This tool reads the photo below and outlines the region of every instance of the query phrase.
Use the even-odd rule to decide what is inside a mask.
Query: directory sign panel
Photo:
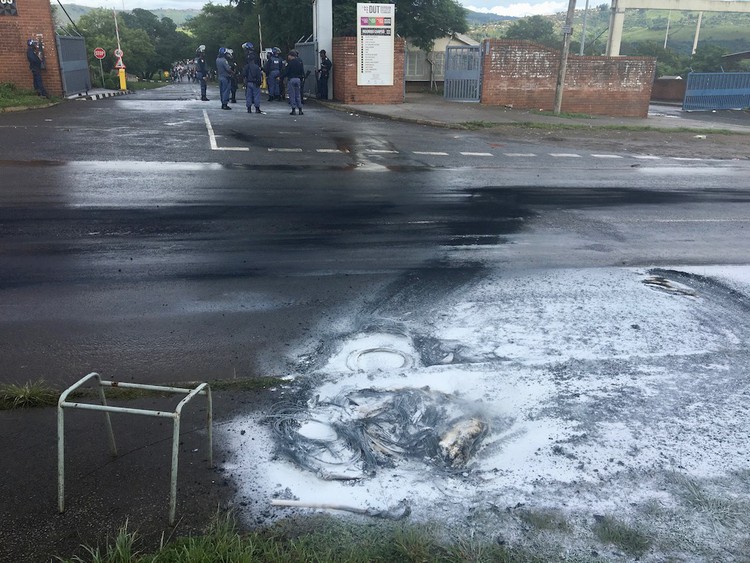
[[[365,86],[393,86],[394,50],[394,22],[395,4],[357,3],[357,84]]]

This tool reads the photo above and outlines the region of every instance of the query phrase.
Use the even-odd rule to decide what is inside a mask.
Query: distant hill
[[[51,2],[55,15],[55,20],[58,25],[66,25],[69,21],[65,14],[66,11],[71,19],[77,23],[81,16],[94,8],[75,4],[63,3],[65,11],[62,10],[57,2]],[[149,11],[156,15],[160,19],[166,17],[172,19],[178,27],[184,25],[187,21],[200,13],[200,10],[180,9],[153,9]]]
[[[511,16],[501,16],[494,14],[484,13],[472,11],[467,9],[466,12],[466,17],[469,27],[479,26],[496,22],[519,19]]]

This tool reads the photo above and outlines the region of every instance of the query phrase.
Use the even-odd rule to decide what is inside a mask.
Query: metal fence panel
[[[304,65],[306,77],[303,83],[302,92],[303,96],[312,97],[316,96],[317,85],[314,71],[318,63],[318,43],[314,41],[312,42],[304,42],[296,43],[295,48],[299,53],[300,58]]]
[[[91,81],[88,63],[88,59],[84,37],[73,37],[56,35],[56,41],[61,72],[64,94],[67,95],[77,93],[87,93],[91,86]]]
[[[480,101],[481,87],[481,65],[480,46],[447,46],[446,50],[444,88],[444,99],[455,101]]]
[[[714,73],[700,73],[690,72],[688,76],[686,90],[682,109],[687,111],[702,110],[713,110],[744,109],[750,107],[750,72]]]

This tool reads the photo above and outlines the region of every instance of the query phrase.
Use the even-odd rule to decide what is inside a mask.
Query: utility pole
[[[563,29],[563,45],[561,53],[561,58],[559,66],[558,73],[553,111],[555,115],[560,115],[561,109],[564,81],[567,68],[567,60],[569,52],[572,32],[572,21],[574,16],[576,0],[569,0],[568,8],[567,12],[565,25]]]
[[[586,37],[586,30],[587,16],[589,5],[589,0],[586,0],[582,24],[582,36],[580,45],[579,56],[583,56],[584,52]]]

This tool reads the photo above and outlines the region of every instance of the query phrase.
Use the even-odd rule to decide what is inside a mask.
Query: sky
[[[458,0],[465,7],[476,12],[491,13],[498,15],[521,17],[533,15],[542,15],[563,12],[567,9],[567,1],[542,0],[527,2],[517,2],[513,0]],[[93,7],[104,7],[130,10],[135,8],[150,9],[164,8],[175,9],[201,9],[206,2],[202,0],[77,0],[69,2],[62,0],[64,5],[67,3]],[[227,3],[220,0],[216,0],[212,3],[221,5]]]

